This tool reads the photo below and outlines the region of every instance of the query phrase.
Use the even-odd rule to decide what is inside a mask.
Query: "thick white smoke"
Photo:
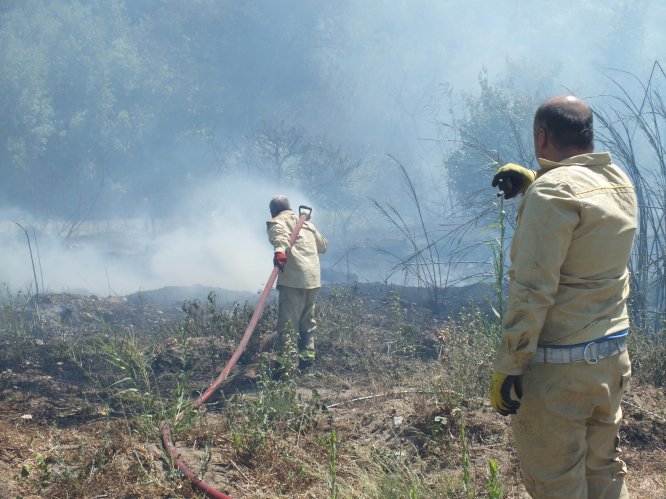
[[[266,235],[265,222],[270,216],[268,206],[271,197],[277,194],[287,194],[295,208],[306,201],[297,192],[271,185],[255,178],[234,177],[207,184],[194,191],[191,198],[178,201],[178,218],[118,220],[84,224],[76,237],[65,240],[57,236],[58,222],[44,223],[17,212],[5,213],[0,222],[0,282],[6,290],[35,289],[35,275],[40,290],[56,292],[88,292],[100,295],[121,295],[168,286],[201,285],[236,290],[255,291],[263,287],[272,269],[272,251]],[[14,221],[18,222],[28,231],[30,246],[24,232]]]

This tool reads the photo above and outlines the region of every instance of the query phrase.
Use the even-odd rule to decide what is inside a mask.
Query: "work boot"
[[[298,374],[298,368],[295,358],[291,359],[291,358],[282,356],[278,356],[275,366],[271,371],[271,378],[276,381],[282,381],[292,379]]]
[[[303,372],[308,370],[314,365],[316,357],[314,349],[309,349],[300,350],[299,355],[299,371]]]
[[[306,358],[309,354],[314,358],[315,343],[314,338],[314,331],[309,331],[305,332],[301,332],[299,335],[298,346],[299,354],[300,358]]]
[[[304,359],[299,361],[299,365],[298,367],[300,372],[302,373],[310,370],[314,365],[314,359]]]

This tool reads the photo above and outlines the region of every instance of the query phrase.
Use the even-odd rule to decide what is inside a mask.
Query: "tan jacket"
[[[280,251],[287,254],[287,262],[284,272],[278,273],[277,285],[305,289],[319,288],[321,284],[320,277],[320,264],[318,254],[327,252],[327,239],[321,235],[313,224],[307,220],[303,225],[293,246],[289,249],[288,244],[291,233],[298,221],[298,217],[292,210],[285,210],[270,220],[266,222],[267,226],[268,237],[276,252]]]
[[[571,157],[559,163],[539,159],[541,168],[520,203],[510,254],[512,265],[508,273],[510,279],[508,308],[503,323],[502,341],[495,362],[495,370],[511,375],[520,374],[535,352],[537,345],[571,345],[594,340],[624,329],[629,326],[626,302],[629,294],[629,275],[627,267],[636,226],[637,205],[633,186],[626,174],[613,164],[609,153],[593,153]]]

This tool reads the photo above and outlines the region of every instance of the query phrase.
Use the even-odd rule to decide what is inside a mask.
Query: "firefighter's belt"
[[[621,353],[627,349],[627,329],[609,336],[585,343],[573,345],[560,345],[538,346],[531,362],[540,363],[569,363],[585,361],[589,364],[595,364],[601,359]]]

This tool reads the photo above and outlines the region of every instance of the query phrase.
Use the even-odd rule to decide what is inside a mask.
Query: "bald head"
[[[538,139],[539,134],[542,129],[545,137],[551,146],[562,153],[564,158],[572,155],[593,152],[593,114],[591,109],[584,101],[577,97],[569,95],[562,95],[548,99],[540,105],[535,114],[534,123],[535,143]]]
[[[277,195],[270,200],[269,207],[270,212],[272,217],[276,216],[283,211],[291,209],[289,201],[287,197],[282,195]]]

